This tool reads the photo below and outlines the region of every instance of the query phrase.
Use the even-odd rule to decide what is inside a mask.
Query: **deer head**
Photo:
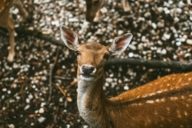
[[[77,60],[78,62],[78,77],[85,80],[90,81],[94,80],[95,79],[103,74],[103,70],[99,69],[104,67],[103,66],[103,65],[107,58],[111,55],[119,55],[125,51],[129,44],[132,38],[133,37],[131,33],[124,34],[123,36],[116,37],[113,42],[110,46],[105,46],[101,44],[93,42],[89,42],[81,44],[79,44],[78,39],[78,37],[76,33],[65,28],[64,28],[62,29],[61,30],[61,37],[66,46],[70,49],[77,52],[76,53],[78,54]]]

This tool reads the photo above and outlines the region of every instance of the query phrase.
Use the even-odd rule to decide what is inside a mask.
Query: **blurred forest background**
[[[0,128],[31,128],[35,127],[50,128],[87,128],[87,125],[80,117],[77,110],[76,97],[76,61],[75,54],[67,49],[64,45],[60,43],[60,33],[59,29],[60,25],[64,26],[73,30],[79,34],[79,41],[82,43],[87,40],[92,39],[103,44],[110,44],[114,38],[130,31],[133,35],[133,39],[129,47],[121,58],[129,58],[150,60],[171,61],[178,61],[182,63],[192,63],[192,5],[186,0],[127,0],[130,6],[130,11],[123,10],[120,0],[108,0],[108,2],[101,10],[101,16],[98,22],[92,23],[88,23],[85,18],[86,6],[84,0],[31,0],[30,1],[25,0],[24,5],[29,12],[32,18],[32,22],[28,23],[19,22],[21,18],[18,14],[18,10],[13,7],[10,12],[13,17],[16,29],[19,31],[15,38],[16,42],[16,55],[15,60],[11,63],[7,62],[8,46],[8,36],[4,30],[0,32]],[[114,96],[126,90],[137,87],[142,84],[167,74],[181,71],[181,69],[175,68],[153,68],[142,66],[124,64],[117,66],[112,65],[106,69],[106,82],[104,88],[107,97]],[[33,34],[23,31],[25,30],[30,30]],[[44,38],[39,38],[40,31]]]

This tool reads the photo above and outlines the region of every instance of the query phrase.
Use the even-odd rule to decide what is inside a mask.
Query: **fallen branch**
[[[52,93],[52,84],[53,76],[54,64],[50,64],[49,78],[49,85],[48,83],[49,90],[49,94],[48,101],[50,102],[51,101]]]
[[[36,37],[37,38],[51,43],[56,45],[65,46],[63,42],[61,40],[57,40],[53,37],[51,35],[45,34],[44,34],[40,31],[36,29],[32,30],[27,29],[23,27],[18,27],[20,28],[16,28],[16,32],[17,32],[19,36],[25,35],[30,36]]]
[[[54,77],[53,75],[54,79],[59,79],[63,81],[72,81],[74,78],[67,77],[55,75]]]
[[[192,62],[190,63],[183,63],[175,61],[166,62],[162,61],[155,60],[151,60],[133,59],[121,59],[115,58],[117,59],[110,59],[106,64],[106,68],[108,68],[112,65],[116,65],[114,66],[121,65],[136,65],[149,67],[154,68],[168,68],[181,70],[183,71],[188,70],[192,70]],[[52,36],[43,34],[41,31],[37,30],[29,30],[23,27],[18,27],[20,28],[16,28],[16,33],[17,31],[18,35],[22,35],[33,36],[37,38],[41,39],[56,45],[65,46],[63,42],[61,40],[57,40],[53,37]],[[1,35],[3,32],[6,35],[4,30],[0,30]]]
[[[67,96],[65,91],[58,85],[56,85],[56,88],[60,89],[59,90],[63,95],[64,96],[66,97]]]
[[[48,84],[49,90],[49,95],[48,99],[49,103],[51,100],[53,87],[52,87],[54,72],[55,68],[58,61],[59,51],[57,47],[56,53],[57,51],[56,56],[54,59],[54,63],[51,63],[50,65],[49,78],[49,86]]]
[[[109,68],[111,66],[117,66],[121,65],[122,66],[131,65],[144,66],[152,68],[168,68],[182,70],[192,70],[192,62],[190,63],[183,63],[176,61],[168,61],[164,62],[164,61],[153,60],[149,60],[135,59],[110,59],[106,64],[106,68]]]
[[[44,34],[40,31],[36,29],[32,30],[27,29],[23,27],[19,27],[15,29],[19,37],[24,36],[32,36],[39,39],[49,42],[55,45],[64,46],[65,46],[63,42],[61,40],[57,40],[53,37],[51,35],[45,34]],[[0,35],[7,36],[7,30],[3,29],[5,28],[0,28]]]

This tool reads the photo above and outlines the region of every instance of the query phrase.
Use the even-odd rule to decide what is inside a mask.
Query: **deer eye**
[[[76,55],[78,56],[82,54],[78,51],[76,51]]]
[[[109,57],[109,53],[105,53],[107,54],[104,54],[103,58],[107,60]]]

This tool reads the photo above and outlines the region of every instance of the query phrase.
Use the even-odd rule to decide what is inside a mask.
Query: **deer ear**
[[[78,46],[79,46],[78,37],[77,33],[74,32],[64,27],[60,27],[61,37],[62,40],[67,47],[72,50],[76,51]]]
[[[122,36],[116,37],[113,42],[109,49],[109,50],[112,54],[113,55],[119,55],[126,50],[126,49],[130,43],[132,39],[133,35],[130,33],[128,33]]]

